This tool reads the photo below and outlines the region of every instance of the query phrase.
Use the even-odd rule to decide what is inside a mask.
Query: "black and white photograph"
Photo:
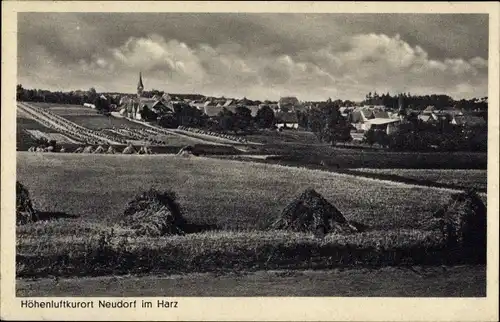
[[[134,12],[99,12],[94,9],[89,11],[17,12],[16,57],[15,106],[15,120],[15,184],[15,296],[19,298],[45,298],[36,303],[25,300],[24,307],[78,308],[49,298],[96,297],[244,297],[487,298],[487,256],[489,247],[487,214],[498,216],[498,209],[488,211],[489,117],[493,108],[489,102],[490,15],[486,13],[241,12]],[[108,304],[112,309],[136,305],[132,301]]]

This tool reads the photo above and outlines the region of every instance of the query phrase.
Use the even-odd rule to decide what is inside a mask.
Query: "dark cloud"
[[[117,90],[133,89],[129,79],[143,69],[150,77],[151,85],[160,88],[166,84],[179,91],[188,90],[222,92],[226,90],[245,94],[245,90],[256,95],[280,95],[284,90],[317,97],[339,92],[359,98],[366,88],[377,86],[394,91],[401,87],[416,86],[415,92],[434,82],[434,87],[459,95],[473,95],[472,86],[482,93],[486,92],[488,47],[488,15],[464,14],[299,14],[178,13],[19,13],[18,18],[18,70],[20,81],[39,87],[53,86],[61,88],[96,85]],[[405,60],[402,66],[398,60]]]

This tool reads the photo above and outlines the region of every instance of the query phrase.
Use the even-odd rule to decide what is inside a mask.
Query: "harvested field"
[[[236,135],[243,138],[249,141],[266,144],[288,144],[293,143],[305,145],[320,145],[329,146],[328,144],[324,144],[320,143],[316,136],[311,132],[299,130],[286,130],[279,132],[275,130],[261,130],[257,133],[254,133],[246,135]]]
[[[116,127],[117,128],[130,128],[143,129],[144,126],[127,120],[123,118],[117,118],[110,116],[106,116],[97,114],[95,115],[64,115],[63,117],[68,120],[77,124],[93,130],[98,130]]]
[[[66,117],[67,116],[103,116],[99,114],[98,114],[96,110],[94,109],[89,108],[81,106],[73,106],[69,105],[71,106],[52,106],[48,109],[52,112],[60,116]]]
[[[56,140],[56,142],[60,144],[69,143],[76,143],[78,144],[80,142],[71,139],[64,135],[60,133],[43,132],[38,130],[26,130],[29,134],[38,139],[42,138],[46,138],[48,141],[52,140]],[[52,131],[54,130],[49,130]]]
[[[78,155],[74,154],[40,155],[18,152],[17,177],[30,189],[35,204],[43,211],[55,211],[82,216],[86,221],[99,222],[114,222],[121,214],[127,201],[137,192],[147,190],[152,186],[162,190],[171,189],[175,191],[189,221],[201,224],[211,223],[223,229],[262,229],[275,221],[283,209],[296,194],[309,187],[313,188],[341,211],[347,219],[365,224],[375,229],[426,229],[434,211],[448,201],[451,192],[447,190],[413,186],[397,183],[393,184],[322,171],[294,168],[263,164],[196,157],[186,158],[171,156]],[[50,173],[50,176],[33,176],[32,173]],[[71,186],[65,185],[64,182],[72,182]]]
[[[44,134],[48,134],[55,135],[59,134],[54,129],[50,129],[43,125],[35,121],[35,120],[28,116],[24,113],[20,113],[16,119],[17,130],[16,131],[16,145],[18,150],[28,150],[29,147],[37,145],[35,138],[37,136]],[[34,137],[31,133],[37,133]]]
[[[27,102],[31,105],[42,108],[54,108],[63,109],[67,108],[76,109],[88,109],[90,108],[86,108],[82,105],[68,104],[46,103],[42,102]]]

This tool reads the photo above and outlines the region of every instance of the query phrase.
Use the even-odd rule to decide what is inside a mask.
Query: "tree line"
[[[236,107],[234,112],[223,107],[215,117],[211,118],[198,109],[186,103],[173,104],[173,112],[156,117],[157,121],[160,126],[170,128],[175,128],[180,126],[204,128],[212,131],[227,132],[233,132],[236,134],[248,133],[258,129],[269,129],[274,128],[276,119],[273,110],[268,106],[264,106],[260,108],[255,116],[252,116],[250,109],[242,105]]]
[[[443,94],[421,95],[413,95],[410,93],[403,93],[395,95],[388,93],[379,95],[376,91],[374,93],[370,92],[366,94],[365,99],[360,103],[363,105],[383,105],[388,108],[399,109],[402,102],[402,109],[423,110],[429,106],[433,106],[437,109],[455,108],[470,111],[478,109],[481,110],[486,110],[488,106],[487,97],[467,99],[455,100],[451,97]]]

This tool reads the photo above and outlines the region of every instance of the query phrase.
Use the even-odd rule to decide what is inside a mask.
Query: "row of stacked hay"
[[[105,154],[114,154],[121,153],[116,150],[114,146],[109,146],[107,149],[100,145],[94,149],[94,146],[78,147],[73,153],[84,153]],[[153,152],[148,146],[142,146],[138,151],[131,143],[122,150],[121,154],[153,154]]]
[[[435,215],[440,225],[442,235],[449,248],[472,248],[480,252],[486,252],[486,207],[476,192],[472,190],[452,195],[450,202],[442,207]],[[339,210],[313,189],[306,189],[303,193],[296,197],[289,205],[285,207],[278,219],[271,225],[269,229],[313,233],[319,237],[332,233],[355,233],[360,231],[353,223],[349,222]],[[138,195],[130,201],[126,207],[122,221],[122,225],[134,230],[141,235],[151,235],[156,236],[184,234],[187,223],[181,213],[181,209],[176,200],[176,195],[171,191],[161,192],[153,188]],[[26,224],[37,220],[37,214],[33,206],[28,190],[20,183],[16,181],[16,224]]]

